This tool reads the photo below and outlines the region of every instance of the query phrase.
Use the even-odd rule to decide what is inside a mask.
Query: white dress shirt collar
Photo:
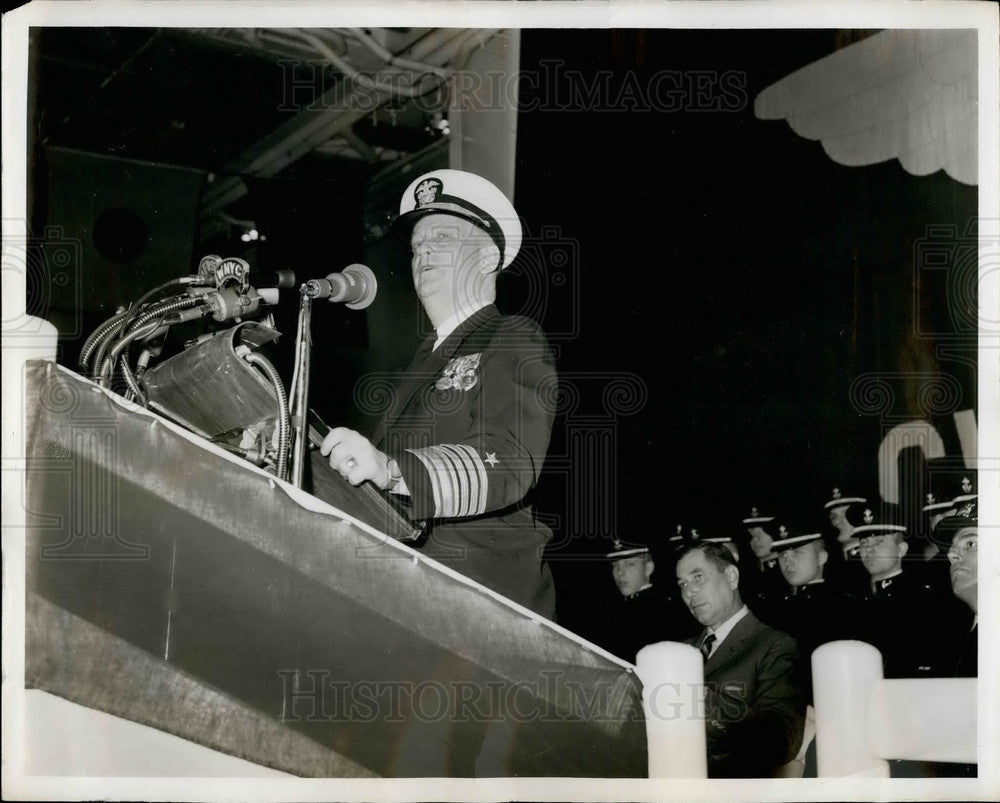
[[[716,639],[712,646],[709,656],[716,651],[738,622],[749,613],[748,607],[744,604],[741,608],[724,622],[717,628],[708,628],[708,631],[716,636]]]

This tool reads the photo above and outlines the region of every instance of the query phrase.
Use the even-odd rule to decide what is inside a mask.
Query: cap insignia
[[[963,493],[970,493],[972,489],[972,484],[970,479],[967,476],[963,478],[961,485]]]
[[[934,493],[929,493],[926,495],[927,505],[936,504],[936,498]]]
[[[783,525],[781,525],[778,531],[779,537],[783,538],[787,537],[788,533],[787,528]]]
[[[420,207],[426,206],[435,202],[438,194],[443,190],[443,184],[438,178],[428,178],[417,186],[414,191],[417,206]]]
[[[752,507],[751,510],[751,517],[759,517],[759,511],[757,507]]]
[[[873,522],[874,518],[872,511],[870,509],[866,509],[863,514],[863,519],[865,524],[870,524]]]
[[[841,497],[841,492],[839,488],[835,487],[832,492],[832,498],[835,499],[840,499]]]

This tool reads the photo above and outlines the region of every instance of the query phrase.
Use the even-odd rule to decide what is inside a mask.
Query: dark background
[[[600,642],[608,635],[610,604],[617,598],[604,557],[614,536],[660,549],[678,522],[694,524],[704,533],[741,536],[740,520],[753,504],[828,530],[822,508],[833,486],[877,499],[877,447],[891,425],[924,418],[938,426],[951,461],[962,462],[951,413],[976,406],[975,317],[975,268],[961,270],[977,208],[977,191],[944,175],[911,176],[895,161],[863,168],[840,166],[782,122],[757,121],[752,99],[771,83],[867,32],[810,31],[524,30],[515,200],[527,233],[525,252],[500,279],[500,309],[537,317],[552,337],[563,386],[549,457],[535,501],[556,533],[548,551],[557,580],[561,623]],[[264,89],[275,77],[268,65],[222,52],[192,52],[182,36],[150,37],[148,30],[45,30],[33,38],[31,228],[50,252],[58,238],[41,236],[51,226],[84,254],[79,283],[38,285],[28,303],[63,332],[60,360],[73,367],[81,339],[121,301],[188,270],[208,251],[243,257],[262,269],[292,266],[303,279],[365,260],[380,277],[379,300],[364,315],[329,306],[314,313],[313,405],[330,421],[370,429],[375,413],[357,402],[362,377],[406,366],[421,328],[403,249],[391,240],[373,240],[364,212],[372,167],[331,166],[308,156],[274,179],[246,180],[250,192],[229,211],[256,221],[268,240],[249,249],[230,239],[200,239],[194,210],[209,171],[219,171],[255,125],[266,129],[278,120]],[[679,71],[684,89],[676,106],[655,108],[648,98],[628,99],[665,71]],[[296,298],[291,293],[278,310],[279,364],[287,367],[295,332]],[[119,64],[146,36],[153,42],[107,85],[102,71],[65,70],[88,47],[87,63]],[[904,456],[905,508],[914,509],[923,494],[925,468],[913,454]],[[101,214],[120,208],[138,210],[147,230],[114,215],[110,242],[98,247]],[[951,377],[959,391],[942,396],[926,392],[937,377]],[[59,104],[79,109],[71,122],[55,120],[45,111]],[[147,259],[128,261],[129,237],[147,243]],[[875,374],[888,381],[885,395],[856,385]],[[925,259],[929,236],[943,260]],[[124,169],[106,159],[144,160]],[[170,137],[140,134],[166,125]],[[95,164],[78,150],[102,154]]]
[[[582,32],[554,35],[525,31],[521,42],[524,66],[557,56],[586,76],[612,70],[611,86],[625,87],[625,71],[634,70],[641,87],[660,70],[745,73],[747,103],[734,111],[622,112],[527,112],[519,118],[517,209],[531,225],[553,225],[578,243],[580,299],[577,336],[559,343],[562,374],[634,374],[643,380],[645,404],[632,414],[615,416],[609,481],[590,484],[622,539],[661,545],[680,521],[717,535],[742,536],[741,519],[753,504],[831,534],[822,506],[834,486],[878,500],[877,449],[886,430],[904,419],[929,419],[939,428],[950,457],[960,455],[949,412],[976,406],[974,322],[953,315],[955,272],[927,270],[915,247],[933,225],[963,233],[976,216],[977,192],[940,172],[923,178],[907,174],[896,161],[864,168],[841,166],[782,122],[760,121],[753,116],[753,98],[771,83],[835,49],[839,34],[833,31],[677,32]],[[556,549],[561,614],[582,631],[600,617],[593,595],[608,567],[572,563],[570,555],[599,553],[608,542],[565,527]],[[893,397],[876,406],[852,402],[852,383],[865,373],[887,376]],[[955,377],[963,394],[932,410],[917,396],[938,373]],[[606,413],[596,384],[582,380],[579,415]],[[921,471],[917,454],[911,457],[904,504],[920,500]],[[542,318],[548,331],[566,331],[567,316],[578,312],[565,305]],[[551,475],[542,486],[542,501],[559,511]],[[943,358],[935,349],[956,342],[959,347]],[[564,450],[558,425],[552,451]],[[588,504],[580,487],[577,507]],[[924,373],[907,382],[900,374]]]

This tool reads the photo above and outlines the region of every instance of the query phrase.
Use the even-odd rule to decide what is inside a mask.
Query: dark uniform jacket
[[[953,658],[951,651],[943,647],[941,633],[950,629],[945,622],[951,620],[951,610],[959,606],[953,597],[944,599],[944,606],[933,585],[917,567],[909,566],[896,576],[878,581],[871,581],[868,596],[859,602],[860,622],[863,628],[858,637],[878,648],[882,654],[885,678],[941,677],[950,675]]]
[[[433,352],[434,334],[425,339],[400,383],[372,442],[396,459],[410,492],[411,518],[427,521],[429,535],[422,548],[427,554],[478,582],[551,619],[554,614],[554,589],[551,574],[540,556],[552,532],[538,520],[527,498],[541,471],[550,438],[557,384],[554,362],[545,334],[533,320],[516,316],[502,316],[492,304],[463,321]]]
[[[811,657],[816,648],[832,641],[854,639],[859,637],[860,629],[858,621],[859,601],[835,588],[827,580],[790,589],[775,612],[773,626],[791,635],[797,641],[803,661],[804,688],[808,702],[812,704],[811,671]]]
[[[780,569],[777,554],[759,561],[751,552],[746,560],[740,564],[740,590],[743,597],[764,623],[775,626],[775,615],[780,613],[781,601],[790,589]]]
[[[642,647],[663,641],[684,641],[693,637],[698,633],[700,626],[692,616],[686,605],[675,595],[668,595],[653,585],[627,598],[621,598],[614,619],[615,640],[611,650],[625,660],[635,663],[637,653]]]
[[[709,777],[773,777],[778,769],[795,757],[802,744],[806,706],[801,686],[802,667],[797,646],[791,637],[761,623],[752,613],[747,613],[716,648],[705,665],[706,701],[706,730]],[[686,642],[698,648],[707,631]]]
[[[827,547],[829,558],[826,569],[827,582],[833,584],[841,591],[853,597],[865,597],[869,590],[870,576],[860,559],[860,542],[855,539],[847,545],[846,549],[839,542],[831,544]]]

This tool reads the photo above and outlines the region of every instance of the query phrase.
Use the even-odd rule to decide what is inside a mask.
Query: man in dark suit
[[[739,572],[731,552],[721,545],[694,541],[682,550],[675,568],[683,600],[704,630],[697,638],[688,641],[705,655],[706,729],[709,777],[772,777],[797,754],[803,738],[805,707],[801,683],[803,667],[794,639],[761,623],[744,605],[739,592]]]
[[[458,170],[436,170],[416,178],[402,196],[396,229],[410,235],[412,282],[434,330],[420,346],[371,440],[347,428],[332,429],[320,448],[332,466],[354,485],[368,481],[408,502],[412,519],[427,521],[428,536],[423,551],[474,580],[547,617],[554,616],[555,598],[551,572],[540,556],[552,532],[535,517],[528,495],[537,482],[549,443],[554,412],[549,396],[556,385],[554,361],[545,334],[532,319],[501,315],[494,305],[497,274],[517,255],[522,235],[519,218],[509,200],[489,180]]]

